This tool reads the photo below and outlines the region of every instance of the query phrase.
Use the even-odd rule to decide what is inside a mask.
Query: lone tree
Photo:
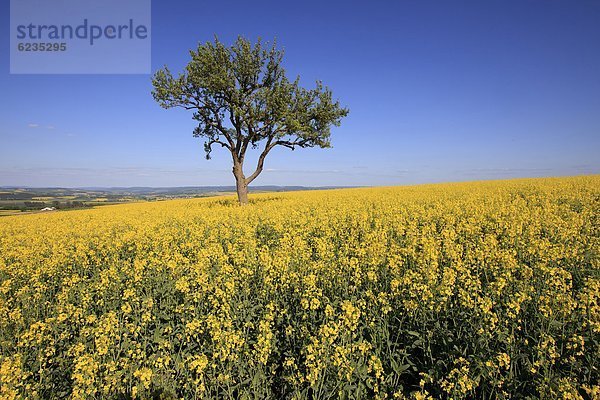
[[[231,154],[239,204],[248,204],[248,185],[257,178],[263,170],[265,158],[274,147],[281,146],[291,149],[313,147],[330,148],[330,125],[339,126],[341,119],[348,114],[348,110],[332,99],[332,92],[318,80],[315,88],[310,90],[300,87],[298,77],[292,82],[286,76],[281,64],[283,53],[273,45],[269,48],[263,46],[260,40],[253,45],[245,38],[239,36],[234,45],[228,48],[217,39],[198,46],[197,50],[190,50],[191,60],[180,75],[175,78],[167,67],[157,71],[152,80],[154,99],[164,108],[180,107],[193,112],[192,118],[199,124],[193,131],[194,136],[206,139],[204,147],[208,160],[214,145],[226,148]],[[254,173],[247,177],[244,173],[244,162],[247,149],[262,147]]]

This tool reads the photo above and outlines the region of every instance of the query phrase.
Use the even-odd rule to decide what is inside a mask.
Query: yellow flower
[[[153,373],[151,369],[147,368],[143,368],[139,369],[134,372],[134,376],[139,379],[144,388],[148,389],[150,386]]]

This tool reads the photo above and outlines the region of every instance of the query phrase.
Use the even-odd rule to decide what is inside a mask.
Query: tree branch
[[[280,145],[292,149],[290,150],[294,150],[296,146],[301,147],[303,147],[307,145],[310,140],[311,139],[300,139],[302,140],[296,139],[298,140],[290,141],[286,141],[280,140],[274,143],[274,145]]]
[[[269,152],[278,142],[272,142],[273,137],[271,135],[267,141],[265,147],[263,151],[260,155],[257,163],[257,167],[253,174],[249,176],[246,180],[246,184],[249,184],[263,171],[264,161]]]
[[[229,145],[228,144],[216,139],[211,139],[213,140],[208,141],[206,145],[209,147],[210,147],[214,144],[218,144],[230,150],[231,152],[231,149]]]

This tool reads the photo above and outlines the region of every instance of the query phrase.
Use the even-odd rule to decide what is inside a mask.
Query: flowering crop
[[[537,398],[600,399],[600,176],[590,176],[368,189],[335,190],[254,195],[248,207],[239,207],[228,197],[105,206],[96,209],[0,218],[0,398],[291,398],[296,399],[357,398]]]

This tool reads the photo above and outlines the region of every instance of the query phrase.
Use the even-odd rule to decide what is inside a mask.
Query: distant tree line
[[[71,201],[61,202],[56,200],[51,202],[33,201],[18,202],[12,203],[5,203],[0,205],[0,209],[9,210],[18,210],[25,211],[40,210],[47,207],[53,207],[57,209],[70,209],[90,207],[91,206],[81,201]]]

